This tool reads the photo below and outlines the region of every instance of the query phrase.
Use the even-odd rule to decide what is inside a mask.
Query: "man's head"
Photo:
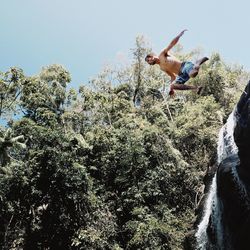
[[[145,60],[148,64],[153,65],[157,63],[157,59],[158,57],[153,53],[148,54],[145,58]]]

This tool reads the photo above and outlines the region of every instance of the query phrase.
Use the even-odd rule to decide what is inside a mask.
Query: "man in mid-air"
[[[189,61],[182,62],[174,56],[169,53],[169,52],[177,43],[186,30],[183,30],[180,34],[176,36],[166,48],[162,50],[158,57],[153,53],[148,54],[145,59],[146,62],[151,65],[159,64],[161,70],[165,72],[170,76],[171,80],[169,95],[174,97],[174,90],[196,90],[199,95],[202,87],[198,86],[184,85],[184,83],[188,81],[190,77],[195,78],[199,72],[200,67],[204,62],[208,60],[208,58],[204,57],[198,60],[197,60],[195,64]],[[165,90],[165,84],[163,90]]]

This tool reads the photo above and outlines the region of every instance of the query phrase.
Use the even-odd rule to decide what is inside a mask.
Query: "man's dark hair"
[[[146,55],[148,56],[145,57],[145,61],[147,61],[148,58],[156,55],[154,53],[150,53]]]

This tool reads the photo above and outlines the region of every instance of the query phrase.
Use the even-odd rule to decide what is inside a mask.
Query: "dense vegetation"
[[[117,69],[106,69],[91,81],[91,86],[81,86],[78,90],[70,89],[66,86],[71,82],[70,73],[61,65],[53,65],[43,68],[39,75],[26,76],[22,69],[14,68],[0,74],[0,119],[9,121],[5,127],[2,122],[0,130],[0,249],[171,249],[182,249],[183,240],[191,222],[195,217],[195,209],[202,193],[203,177],[208,167],[215,163],[216,155],[216,144],[218,131],[233,108],[248,76],[240,66],[228,66],[223,62],[218,54],[211,55],[210,60],[203,66],[199,76],[188,83],[205,86],[201,97],[191,92],[179,92],[175,99],[159,100],[151,89],[158,88],[169,78],[160,72],[157,66],[150,67],[144,63],[144,56],[149,51],[142,38],[138,36],[133,53],[133,62],[128,66]],[[179,48],[176,53],[184,59],[194,59],[200,56],[196,50],[186,55]]]

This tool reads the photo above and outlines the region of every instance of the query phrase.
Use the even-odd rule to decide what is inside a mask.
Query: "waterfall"
[[[234,135],[233,137],[234,130],[236,123],[235,116],[235,112],[233,111],[228,118],[227,122],[221,129],[219,133],[219,137],[217,149],[217,160],[218,166],[222,160],[226,159],[229,155],[233,154],[237,154],[238,150],[238,149],[234,141]]]
[[[209,242],[207,234],[207,229],[209,221],[210,215],[213,225],[216,225],[216,230],[215,228],[218,249],[223,249],[223,236],[221,220],[221,205],[219,200],[217,196],[217,191],[216,174],[215,174],[212,181],[205,204],[205,208],[203,213],[203,217],[199,225],[198,224],[198,229],[195,235],[197,242],[197,249],[202,250],[209,249]],[[218,165],[231,154],[236,154],[238,151],[236,144],[235,145],[233,134],[236,122],[235,123],[235,119],[234,110],[230,115],[228,119],[226,124],[220,129],[218,141],[217,152],[217,163]]]
[[[213,178],[211,186],[209,190],[208,196],[205,204],[205,208],[203,217],[199,225],[198,224],[198,229],[195,235],[197,242],[198,249],[203,250],[205,250],[208,242],[207,232],[206,231],[209,221],[210,215],[213,209],[213,206],[217,204],[214,203],[215,199],[215,196],[217,188],[216,185],[216,174]]]

